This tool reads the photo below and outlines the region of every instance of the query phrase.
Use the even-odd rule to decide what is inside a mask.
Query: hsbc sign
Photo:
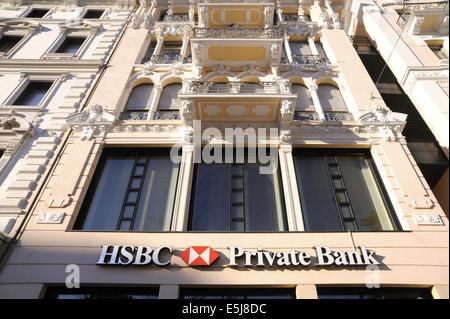
[[[378,265],[380,264],[375,257],[375,251],[370,251],[364,246],[357,247],[358,249],[350,251],[334,251],[325,246],[314,246],[315,255],[312,255],[303,250],[292,249],[288,251],[279,251],[277,252],[265,250],[260,247],[253,250],[246,250],[240,247],[233,246],[228,248],[228,256],[222,256],[224,264],[231,267],[277,267],[336,266],[359,266]],[[181,258],[185,264],[191,267],[208,267],[221,258],[221,254],[209,246],[191,246],[181,251],[175,250],[169,246],[162,246],[154,249],[146,246],[108,246],[103,246],[96,265],[132,265],[143,266],[152,264],[156,266],[168,266],[172,264],[173,255]],[[229,263],[225,263],[226,259]]]

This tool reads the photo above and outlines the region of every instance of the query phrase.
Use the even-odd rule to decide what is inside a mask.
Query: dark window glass
[[[47,9],[41,9],[35,8],[26,16],[29,18],[42,18],[50,11]]]
[[[391,213],[390,205],[368,154],[360,153],[312,150],[299,150],[294,157],[296,173],[306,230],[317,231],[329,231],[348,230],[371,231],[394,230],[398,228],[397,224]]]
[[[88,197],[83,205],[82,211],[84,215],[75,228],[86,230],[107,230],[144,231],[168,231],[170,228],[178,176],[178,164],[172,163],[167,151],[161,150],[146,151],[140,150],[133,151],[121,150],[108,150],[103,154],[100,164],[88,193]]]
[[[181,299],[295,299],[295,293],[294,289],[280,288],[264,288],[256,289],[234,288],[213,288],[209,289],[199,288],[194,288],[190,289],[185,289],[181,290]]]
[[[86,19],[98,19],[103,15],[104,11],[104,10],[89,9],[86,13],[83,18]]]
[[[317,289],[319,299],[433,299],[431,292],[429,288],[376,288],[370,289],[369,288],[347,287],[343,288],[329,287]]]
[[[259,174],[262,164],[256,163],[230,164],[202,164],[196,166],[195,188],[194,188],[189,229],[195,231],[286,231],[285,215],[280,175],[278,171],[271,174]]]
[[[56,53],[62,53],[73,54],[77,53],[80,48],[83,44],[86,39],[85,37],[67,37],[59,47],[56,51]]]
[[[59,287],[48,287],[45,298],[48,299],[158,299],[158,290],[155,288],[117,288],[105,287],[70,289]]]
[[[18,98],[13,104],[14,105],[33,106],[37,106],[41,102],[43,98],[47,93],[51,86],[52,86],[53,82],[32,81],[28,85]]]
[[[0,52],[4,52],[6,53],[8,52],[14,47],[18,44],[23,37],[21,36],[14,36],[6,35],[1,38],[0,39]]]

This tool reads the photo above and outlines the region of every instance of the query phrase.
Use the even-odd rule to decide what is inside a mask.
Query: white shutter
[[[315,110],[313,102],[309,91],[308,88],[303,85],[297,84],[293,84],[292,87],[292,93],[297,95],[296,111],[309,111],[314,112]]]
[[[148,110],[150,97],[153,89],[153,85],[151,84],[143,84],[134,88],[131,93],[127,102],[125,110],[129,111],[135,111]]]
[[[323,111],[328,112],[348,112],[346,105],[339,89],[332,85],[324,84],[319,85],[318,92],[319,97]]]
[[[180,106],[181,102],[178,98],[179,93],[181,93],[182,88],[182,84],[172,84],[167,86],[163,89],[163,90],[159,104],[159,110],[178,110]]]

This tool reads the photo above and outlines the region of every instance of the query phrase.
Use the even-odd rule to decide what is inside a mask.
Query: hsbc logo
[[[322,267],[331,266],[338,266],[342,267],[351,266],[356,266],[379,265],[374,251],[369,251],[366,247],[362,246],[357,249],[350,251],[334,251],[325,246],[315,246],[314,249],[316,253],[314,256],[303,250],[292,249],[288,251],[269,251],[259,247],[255,250],[245,250],[240,247],[228,247],[228,266],[235,267],[292,267],[296,267],[318,266]],[[154,249],[147,246],[106,246],[105,244],[102,248],[97,264],[100,265],[130,265],[143,266],[152,264],[158,266],[169,266],[173,264],[173,256],[178,257],[184,261],[184,263],[191,267],[207,267],[213,264],[220,256],[218,252],[209,246],[191,246],[181,251],[175,250],[170,246],[162,246]],[[179,260],[174,263],[179,264]]]
[[[185,263],[190,266],[209,266],[213,263],[219,258],[219,254],[212,248],[208,246],[191,246],[182,252],[180,256]]]

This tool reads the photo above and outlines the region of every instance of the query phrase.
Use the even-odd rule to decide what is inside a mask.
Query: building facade
[[[338,1],[256,0],[240,1],[198,0],[126,2],[113,0],[107,8],[98,1],[73,1],[62,9],[55,5],[54,13],[104,9],[110,16],[97,18],[94,22],[118,27],[109,45],[92,45],[91,53],[102,47],[104,56],[90,73],[95,85],[71,108],[46,122],[57,127],[61,141],[52,149],[57,156],[50,158],[34,200],[22,211],[23,222],[19,234],[8,241],[0,275],[0,298],[54,298],[119,296],[154,298],[362,298],[373,297],[448,298],[448,220],[412,154],[402,133],[408,123],[408,115],[390,110],[344,29],[346,3]],[[30,9],[25,1],[0,12],[13,15]],[[84,67],[82,58],[63,65],[72,72]],[[46,54],[58,55],[57,44],[34,63],[47,64]],[[14,63],[14,55],[0,59],[0,63]],[[60,96],[79,94],[70,87]],[[53,24],[52,17],[43,16],[41,23]]]

